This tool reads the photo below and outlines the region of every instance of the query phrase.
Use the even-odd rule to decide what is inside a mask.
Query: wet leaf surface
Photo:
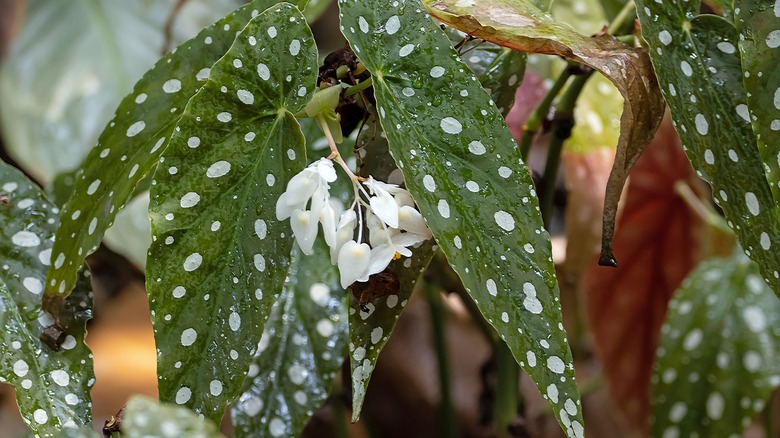
[[[625,101],[621,122],[621,130],[614,163],[608,183],[605,201],[601,263],[613,265],[612,242],[618,201],[629,171],[652,138],[663,116],[665,106],[658,87],[650,60],[645,50],[632,48],[609,36],[586,37],[561,24],[551,16],[527,1],[498,0],[478,2],[472,6],[464,7],[454,0],[423,0],[431,14],[438,19],[464,32],[503,46],[526,52],[561,56],[566,59],[587,65],[600,72],[612,82],[621,93]]]
[[[89,391],[94,383],[91,352],[84,342],[87,320],[91,318],[92,295],[89,279],[80,274],[76,290],[65,302],[60,314],[61,330],[56,331],[58,351],[41,341],[41,336],[54,321],[51,315],[41,309],[41,296],[55,231],[59,223],[58,209],[37,187],[18,171],[0,161],[0,226],[3,235],[0,242],[0,324],[4,328],[0,333],[0,381],[9,383],[15,387],[22,417],[33,432],[42,436],[52,436],[66,425],[82,426],[91,424],[91,404]]]
[[[728,259],[718,258],[703,262],[684,282],[672,301],[662,331],[662,337],[654,372],[652,436],[739,436],[764,407],[772,391],[780,385],[780,367],[776,358],[780,352],[780,303],[760,276],[757,265],[740,253]]]
[[[227,404],[239,395],[271,307],[280,293],[289,266],[292,235],[288,221],[277,221],[275,205],[291,177],[305,167],[306,153],[303,136],[293,113],[301,111],[313,92],[317,73],[317,52],[311,32],[299,10],[286,3],[258,15],[237,36],[231,50],[212,67],[209,80],[187,106],[164,155],[152,186],[150,212],[154,241],[150,251],[147,282],[158,354],[160,400],[182,403],[218,423]]]
[[[340,370],[347,341],[348,331],[346,292],[340,287],[338,271],[330,262],[329,248],[320,240],[315,246],[315,254],[303,257],[298,249],[294,250],[290,270],[283,289],[271,310],[242,394],[231,405],[231,415],[234,427],[234,437],[262,437],[299,436],[314,412],[327,397],[331,389],[336,372]]]
[[[467,42],[458,49],[462,59],[477,77],[496,105],[501,113],[506,117],[514,103],[516,91],[522,83],[524,77],[527,57],[525,53],[509,49],[487,42],[477,40],[472,42]],[[449,28],[446,33],[455,47],[464,39],[463,34],[452,28]]]
[[[211,65],[224,55],[234,40],[236,31],[241,30],[251,17],[276,2],[272,0],[255,0],[207,28],[158,61],[136,84],[133,91],[123,99],[110,122],[85,160],[80,173],[75,179],[72,196],[63,208],[62,222],[53,251],[53,267],[48,274],[45,293],[53,308],[73,289],[77,272],[87,255],[93,252],[121,209],[127,204],[142,180],[154,170],[188,101],[208,78]]]
[[[776,209],[780,195],[780,164],[777,157],[780,152],[780,72],[777,67],[780,56],[780,5],[765,1],[743,0],[735,3],[737,13],[734,19],[739,35],[738,47],[743,71],[743,81],[747,95],[747,108],[740,107],[738,113],[742,117],[748,117],[752,125],[760,157],[764,165],[764,171],[775,201]],[[728,48],[724,44],[720,48]]]
[[[713,15],[697,15],[701,3],[697,1],[663,3],[638,1],[637,6],[643,34],[650,48],[651,55],[677,130],[691,162],[700,176],[712,185],[714,198],[722,208],[729,225],[735,232],[747,255],[759,264],[763,277],[776,294],[780,294],[780,252],[776,250],[780,243],[780,225],[775,201],[765,169],[773,176],[778,157],[768,157],[757,145],[757,140],[750,123],[750,110],[743,81],[749,72],[743,73],[737,48],[740,44],[739,33],[729,21]],[[758,114],[764,115],[768,108],[760,110]],[[762,94],[770,95],[769,91],[763,89]]]
[[[570,352],[563,328],[548,235],[543,229],[531,178],[502,116],[466,65],[461,62],[445,34],[431,19],[419,1],[400,2],[395,8],[364,0],[340,1],[343,31],[354,51],[372,74],[381,123],[385,130],[391,154],[404,174],[406,183],[442,250],[487,320],[507,343],[518,362],[533,378],[569,436],[580,436],[584,433]]]
[[[134,396],[128,403],[124,413],[122,425],[122,437],[133,438],[159,437],[164,438],[186,437],[199,438],[218,438],[222,437],[214,423],[201,418],[193,412],[183,407],[157,402],[142,396]]]

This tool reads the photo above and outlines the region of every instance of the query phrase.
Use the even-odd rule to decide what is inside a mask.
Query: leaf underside
[[[654,374],[652,436],[738,436],[746,429],[756,414],[762,410],[773,389],[780,385],[780,368],[776,359],[780,350],[780,303],[760,277],[757,265],[740,254],[728,259],[712,259],[701,264],[684,282],[671,303],[666,322],[662,329],[662,340],[658,353]]]
[[[54,233],[59,223],[58,208],[44,196],[42,191],[19,172],[0,161],[0,233],[0,267],[0,324],[0,381],[9,383],[16,388],[17,400],[23,419],[34,433],[49,437],[67,425],[77,427],[91,424],[91,409],[90,390],[94,381],[91,352],[84,342],[86,321],[91,318],[92,294],[88,277],[80,275],[75,292],[65,301],[60,313],[60,323],[66,334],[58,352],[39,340],[43,331],[54,322],[52,315],[41,309],[41,297],[46,270],[49,264]]]
[[[602,252],[600,263],[608,265],[617,264],[611,250],[618,202],[629,171],[652,138],[664,114],[665,106],[658,87],[650,60],[645,50],[632,48],[609,36],[587,37],[556,21],[552,16],[526,1],[494,0],[477,2],[472,6],[459,6],[460,2],[455,0],[423,0],[432,16],[466,33],[506,47],[526,52],[560,56],[566,59],[587,65],[600,72],[614,84],[624,98],[620,137],[617,145],[615,161],[608,181],[605,199],[602,239]]]
[[[761,158],[768,146],[759,148],[750,122],[752,109],[742,82],[749,72],[743,72],[738,51],[740,39],[736,28],[723,18],[711,15],[697,15],[701,3],[694,1],[646,2],[639,0],[637,6],[644,38],[648,44],[664,96],[670,108],[673,120],[687,154],[698,175],[711,184],[715,200],[722,209],[730,227],[734,230],[747,255],[759,264],[763,278],[776,294],[780,294],[780,229],[775,199],[764,169],[775,169],[777,156]],[[767,120],[755,120],[757,127]],[[765,116],[768,108],[757,113]],[[758,93],[770,94],[763,90]]]
[[[226,55],[212,67],[209,80],[188,104],[162,157],[152,186],[150,212],[154,241],[150,250],[146,281],[158,349],[159,390],[161,400],[184,404],[218,423],[227,404],[239,395],[270,309],[280,292],[289,266],[292,234],[287,221],[276,221],[275,204],[290,178],[304,167],[306,158],[303,136],[293,114],[300,111],[313,93],[317,72],[317,53],[312,34],[299,10],[284,2],[251,19]]]
[[[406,184],[444,253],[487,320],[507,343],[520,364],[536,382],[569,436],[583,436],[579,395],[575,384],[570,352],[563,329],[548,235],[543,229],[531,178],[500,113],[466,65],[461,62],[446,36],[431,19],[419,1],[401,1],[394,7],[365,0],[341,0],[340,4],[343,32],[354,51],[372,75],[381,122],[388,139],[390,151],[404,175]]]

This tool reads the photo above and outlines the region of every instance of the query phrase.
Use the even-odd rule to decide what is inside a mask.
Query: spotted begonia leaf
[[[664,114],[665,106],[647,52],[643,49],[630,47],[609,36],[586,37],[574,31],[528,1],[516,0],[500,0],[480,1],[468,6],[458,0],[423,0],[431,14],[438,19],[464,32],[503,46],[527,52],[555,55],[589,66],[600,72],[612,82],[624,97],[623,113],[621,117],[621,130],[614,163],[607,185],[604,209],[601,264],[612,265],[616,263],[612,253],[612,241],[618,202],[629,171],[653,136]]]
[[[571,355],[563,327],[549,239],[543,227],[531,178],[518,149],[498,110],[465,64],[459,58],[444,33],[430,18],[419,0],[399,1],[395,7],[365,0],[341,0],[342,30],[358,57],[372,74],[381,123],[387,135],[390,151],[403,174],[407,185],[442,250],[487,320],[507,343],[518,362],[534,380],[569,436],[583,436],[583,428],[578,390],[575,383]]]
[[[239,395],[272,303],[280,292],[289,264],[292,236],[288,221],[277,221],[275,206],[289,179],[304,167],[306,154],[302,132],[292,113],[299,112],[313,93],[317,74],[317,53],[313,37],[301,13],[293,6],[284,2],[253,19],[237,37],[231,49],[212,68],[208,82],[188,104],[162,157],[152,186],[150,211],[154,240],[150,250],[147,281],[158,352],[159,389],[161,400],[184,404],[218,422],[227,403]]]
[[[675,125],[687,154],[698,175],[711,184],[715,200],[724,211],[729,226],[733,228],[746,254],[758,263],[764,278],[776,293],[780,295],[780,253],[776,250],[780,244],[780,227],[772,194],[749,118],[739,54],[736,48],[739,44],[739,36],[733,25],[720,17],[709,15],[693,16],[699,11],[699,1],[670,1],[661,3],[639,0],[637,4],[644,38],[648,43],[664,96],[670,108]]]
[[[739,115],[749,118],[756,136],[757,146],[776,205],[780,199],[780,163],[777,158],[780,153],[780,71],[777,67],[780,56],[780,3],[754,0],[743,0],[735,2],[737,13],[735,17],[736,26],[739,33],[739,49],[743,71],[743,80],[747,97],[747,108],[739,107]]]
[[[88,279],[81,275],[75,292],[64,302],[60,322],[66,335],[57,352],[40,340],[42,332],[54,322],[52,316],[41,309],[41,296],[55,231],[59,223],[58,208],[44,196],[42,191],[19,172],[0,161],[0,267],[0,326],[4,327],[0,333],[0,381],[9,383],[16,388],[17,400],[24,420],[35,434],[50,436],[66,425],[81,426],[91,424],[91,404],[89,391],[94,381],[91,354],[84,342],[86,321],[91,317],[92,298]]]
[[[56,438],[105,438],[100,434],[93,430],[91,426],[80,426],[82,427],[74,428],[68,427],[60,430],[53,435]]]
[[[740,254],[729,259],[712,259],[702,263],[683,283],[671,303],[662,332],[662,337],[654,372],[652,436],[738,436],[750,423],[755,414],[762,410],[773,389],[780,385],[780,365],[777,360],[780,349],[780,303],[760,276],[757,265]]]
[[[514,103],[516,90],[521,85],[525,72],[527,56],[525,53],[505,48],[488,42],[479,41],[465,44],[459,49],[462,59],[474,73],[498,107],[505,118]],[[460,43],[464,37],[462,33],[450,27],[447,34],[453,45]]]
[[[400,286],[397,293],[377,298],[365,305],[365,312],[356,300],[350,300],[349,319],[349,353],[352,387],[352,422],[358,421],[362,409],[371,375],[376,365],[379,354],[387,342],[416,285],[421,273],[428,266],[435,251],[433,243],[427,242],[417,248],[413,248],[411,257],[394,261],[388,267],[398,278]]]
[[[158,61],[136,84],[132,93],[124,98],[94,147],[85,160],[80,173],[74,181],[73,194],[63,208],[62,221],[53,250],[54,267],[48,273],[45,293],[46,309],[55,309],[60,301],[72,290],[76,280],[76,274],[88,254],[94,251],[119,212],[129,200],[142,180],[155,169],[187,102],[208,78],[211,65],[226,53],[238,30],[242,29],[252,16],[278,2],[273,0],[254,0],[201,32]],[[298,0],[304,5],[307,0]]]
[[[203,419],[187,408],[164,403],[159,403],[144,396],[135,396],[129,400],[123,415],[121,427],[121,436],[128,438],[145,438],[149,437],[172,438],[184,437],[201,438],[218,438],[222,437],[214,423],[207,419]]]
[[[330,262],[330,252],[322,239],[315,246],[315,254],[303,257],[298,249],[294,250],[290,270],[282,292],[274,304],[263,332],[243,393],[231,406],[235,437],[258,437],[299,436],[314,411],[328,396],[336,373],[341,367],[348,331],[346,293],[339,283],[338,271]]]
[[[368,385],[379,355],[389,338],[414,289],[421,272],[427,267],[435,251],[433,242],[429,240],[412,249],[412,257],[393,260],[387,268],[398,278],[398,289],[392,291],[390,295],[380,296],[361,306],[358,300],[351,298],[349,313],[349,355],[352,385],[352,421],[358,421],[365,398]],[[377,119],[378,115],[372,107],[370,121],[361,133],[357,144],[361,145],[363,166],[361,176],[367,177],[371,175],[377,179],[395,184],[403,184],[403,176],[390,155],[386,138]],[[384,289],[391,284],[379,276],[369,288]]]

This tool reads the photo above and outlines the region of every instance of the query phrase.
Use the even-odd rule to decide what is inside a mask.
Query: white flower
[[[370,197],[369,201],[371,208],[375,215],[381,219],[385,223],[392,228],[398,228],[398,215],[399,207],[390,191],[397,192],[403,190],[394,185],[387,184],[373,179],[373,177],[369,177],[364,184],[375,196]]]
[[[333,245],[330,245],[331,263],[335,265],[337,264],[339,252],[343,245],[349,241],[352,240],[357,223],[357,219],[354,210],[346,210],[341,215],[336,230],[335,237],[335,241]]]
[[[330,198],[320,212],[319,222],[322,224],[323,231],[323,235],[328,246],[332,247],[336,244],[337,238],[337,228],[338,224],[337,219],[344,209],[344,207],[338,199]]]
[[[322,222],[326,241],[335,242],[335,210],[331,202],[328,183],[336,181],[336,175],[333,163],[325,158],[321,158],[293,177],[289,182],[285,191],[276,202],[276,215],[278,220],[290,219],[292,230],[303,253],[309,255],[313,253],[313,246],[318,230],[318,223]]]
[[[313,246],[317,233],[317,227],[318,223],[311,211],[307,211],[296,209],[292,214],[290,219],[291,223],[291,227],[301,250],[305,254],[310,256],[313,252]]]
[[[420,237],[420,242],[431,238],[432,234],[430,230],[419,212],[419,211],[411,206],[405,205],[399,209],[399,229],[403,230]]]
[[[370,262],[371,249],[367,243],[358,243],[353,240],[344,243],[339,251],[337,264],[340,274],[340,280],[342,287],[346,288],[356,281],[368,281],[368,275],[366,272]]]
[[[370,276],[383,271],[391,261],[401,256],[410,257],[413,252],[408,248],[432,237],[431,232],[417,209],[409,192],[396,185],[382,182],[370,177],[363,184],[371,194],[360,188],[357,176],[351,175],[356,195],[361,192],[369,199],[355,199],[351,207],[346,211],[338,200],[330,197],[329,186],[337,177],[332,161],[324,158],[311,164],[290,180],[285,191],[276,202],[276,215],[278,220],[289,219],[294,236],[303,253],[309,255],[313,253],[313,247],[321,223],[325,241],[330,249],[331,262],[339,268],[341,285],[346,288],[356,281],[368,281]],[[363,234],[364,228],[369,233],[366,240]],[[355,230],[359,227],[357,240],[355,240]]]

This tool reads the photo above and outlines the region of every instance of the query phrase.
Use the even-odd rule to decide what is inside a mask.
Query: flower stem
[[[355,85],[350,87],[345,91],[343,96],[346,98],[356,94],[366,89],[371,86],[372,86],[373,82],[371,76],[369,78],[360,82]]]
[[[618,13],[612,21],[609,26],[607,30],[608,33],[613,35],[617,32],[628,22],[632,19],[635,11],[635,3],[632,1],[628,1],[624,6]]]
[[[358,181],[361,179],[352,172],[342,158],[339,151],[332,134],[323,115],[319,114],[316,118],[318,124],[325,136],[331,151],[331,153],[328,157],[328,159],[332,160],[339,164],[352,181]]]
[[[448,438],[454,438],[458,436],[458,425],[452,400],[448,360],[445,337],[446,314],[444,308],[439,287],[426,282],[424,286],[424,290],[430,310],[433,337],[434,345],[438,361],[438,370],[440,393],[439,416],[439,421],[442,427],[440,436]]]
[[[496,357],[496,393],[494,417],[494,424],[496,435],[501,438],[508,438],[512,436],[511,427],[519,415],[520,399],[520,389],[519,384],[520,368],[507,345],[504,341],[499,339],[496,343],[494,349],[494,353]]]
[[[557,104],[553,121],[552,132],[541,188],[540,199],[540,208],[545,228],[548,228],[552,217],[552,211],[555,188],[560,158],[564,142],[571,136],[571,132],[574,125],[574,108],[577,100],[588,79],[592,76],[593,70],[589,71],[576,77],[569,86]]]

